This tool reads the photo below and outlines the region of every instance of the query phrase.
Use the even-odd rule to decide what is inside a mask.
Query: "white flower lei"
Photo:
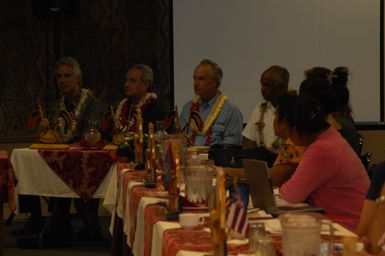
[[[130,109],[129,114],[127,117],[126,123],[124,124],[121,123],[121,113],[123,106],[127,103],[128,99],[127,98],[123,100],[122,100],[119,105],[116,111],[115,116],[114,118],[116,123],[119,123],[120,127],[118,128],[122,131],[130,131],[130,129],[135,123],[136,117],[131,115],[131,111]],[[139,107],[143,113],[144,110],[141,109],[144,104],[148,103],[148,101],[157,99],[157,95],[154,93],[147,93],[138,103],[135,107],[136,108]],[[129,108],[134,109],[132,106]]]
[[[259,137],[259,142],[257,142],[257,146],[260,147],[266,147],[264,139],[264,133],[263,133],[265,126],[264,118],[268,107],[268,102],[264,102],[260,104],[260,109],[259,107],[260,115],[259,120],[255,123],[257,132],[257,136]],[[274,152],[276,152],[283,146],[284,142],[281,138],[277,137],[276,137],[274,141],[273,141],[268,149],[269,149]]]
[[[117,108],[116,112],[115,113],[114,119],[115,123],[119,123],[120,126],[119,127],[120,131],[123,127],[122,124],[120,122],[121,116],[120,118],[122,108],[123,106],[128,100],[126,97],[124,100],[122,100]]]
[[[91,91],[86,89],[82,89],[80,99],[75,109],[74,117],[72,118],[72,122],[70,128],[65,131],[65,122],[64,118],[60,117],[58,119],[59,125],[58,123],[59,129],[59,139],[61,143],[67,143],[71,140],[72,140],[75,133],[78,128],[78,124],[82,114],[83,114],[86,103],[89,97],[93,95]],[[67,111],[65,105],[65,98],[63,95],[59,101],[59,110],[62,110]]]

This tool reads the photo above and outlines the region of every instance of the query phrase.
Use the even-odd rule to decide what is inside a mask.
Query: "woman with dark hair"
[[[335,96],[336,104],[336,110],[335,114],[340,114],[347,118],[354,124],[354,121],[351,114],[351,107],[349,106],[350,96],[349,91],[347,87],[348,77],[350,73],[347,67],[340,66],[334,69],[333,71],[325,67],[318,66],[304,71],[306,79],[318,78],[323,79],[328,81],[332,89]]]
[[[349,97],[347,97],[347,101],[342,89],[337,89],[339,93],[335,90],[333,90],[333,87],[336,88],[341,85],[330,85],[329,80],[325,79],[315,76],[311,76],[302,82],[299,90],[300,94],[306,93],[310,95],[316,99],[327,114],[327,122],[333,127],[338,130],[358,155],[360,154],[359,140],[357,135],[357,131],[352,121],[347,119],[345,115],[341,114],[343,110],[347,105]],[[339,78],[333,78],[333,81],[339,84],[341,77]],[[333,76],[334,72],[329,74],[329,77]]]
[[[325,79],[327,80],[329,76],[332,72],[333,71],[325,67],[319,66],[318,66],[310,69],[308,69],[304,71],[305,76],[306,80],[308,78],[312,78],[316,77],[318,78]]]
[[[280,188],[280,196],[285,200],[291,203],[297,203],[304,202],[307,198],[312,206],[324,208],[328,218],[351,230],[355,230],[359,221],[360,214],[369,184],[369,179],[360,160],[353,150],[337,131],[326,122],[326,113],[315,99],[306,94],[300,95],[283,95],[278,102],[275,120],[275,127],[280,127],[287,130],[287,134],[294,144],[306,148],[301,160],[294,174]]]
[[[317,100],[326,113],[326,121],[342,135],[358,155],[360,155],[361,151],[356,129],[354,123],[343,114],[343,110],[348,104],[349,98],[343,89],[338,89],[340,93],[339,94],[331,88],[333,87],[330,82],[332,78],[335,88],[339,87],[347,82],[347,77],[341,74],[346,71],[342,68],[337,68],[333,73],[330,69],[322,67],[315,67],[305,71],[307,79],[302,82],[300,88],[300,94],[308,94]],[[272,168],[270,175],[273,187],[279,187],[293,174],[301,159],[303,152],[303,148],[293,144],[293,143],[289,138],[288,140],[284,129],[278,129],[274,126],[275,134],[279,137],[285,139],[285,143],[281,148]],[[335,71],[337,73],[333,75]]]
[[[347,84],[348,80],[349,72],[348,68],[344,67],[337,67],[329,76],[329,80],[331,84],[332,89],[336,97],[336,103],[337,111],[335,112],[335,116],[341,116],[346,118],[350,121],[354,123],[351,113],[351,107],[349,106],[350,96],[349,89],[348,91]]]

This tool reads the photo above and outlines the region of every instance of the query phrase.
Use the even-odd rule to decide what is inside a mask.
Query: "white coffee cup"
[[[179,215],[179,222],[183,229],[193,229],[204,223],[204,218],[198,214],[194,213],[182,213],[180,214]]]

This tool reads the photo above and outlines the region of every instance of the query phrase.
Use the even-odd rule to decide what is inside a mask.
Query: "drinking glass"
[[[270,256],[275,256],[275,252],[273,246],[273,242],[272,238],[266,235],[265,226],[266,225],[262,222],[253,222],[255,223],[250,223],[249,232],[249,248],[253,255]]]
[[[200,203],[207,200],[208,196],[211,191],[213,178],[214,168],[214,164],[213,160],[189,159],[187,162],[186,168],[184,170],[184,181],[188,200],[194,203]]]
[[[320,250],[321,246],[321,225],[324,224],[329,226],[330,237],[329,246],[329,253],[333,247],[333,228],[331,223],[323,218],[322,215],[317,214],[313,213],[286,213],[279,216],[280,221],[282,226],[283,236],[283,255],[288,256],[320,256],[321,254]]]

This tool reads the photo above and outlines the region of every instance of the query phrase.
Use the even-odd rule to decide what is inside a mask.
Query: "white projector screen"
[[[262,72],[270,66],[276,64],[286,67],[290,73],[290,88],[297,88],[304,77],[303,70],[316,66],[325,66],[332,69],[338,66],[347,66],[351,73],[349,83],[354,119],[359,122],[380,122],[380,0],[293,0],[289,1],[271,0],[174,0],[173,5],[174,63],[174,78],[175,104],[181,109],[184,103],[193,98],[193,69],[204,58],[212,59],[223,68],[224,76],[220,89],[241,109],[245,123],[256,104],[261,101],[259,78]]]

